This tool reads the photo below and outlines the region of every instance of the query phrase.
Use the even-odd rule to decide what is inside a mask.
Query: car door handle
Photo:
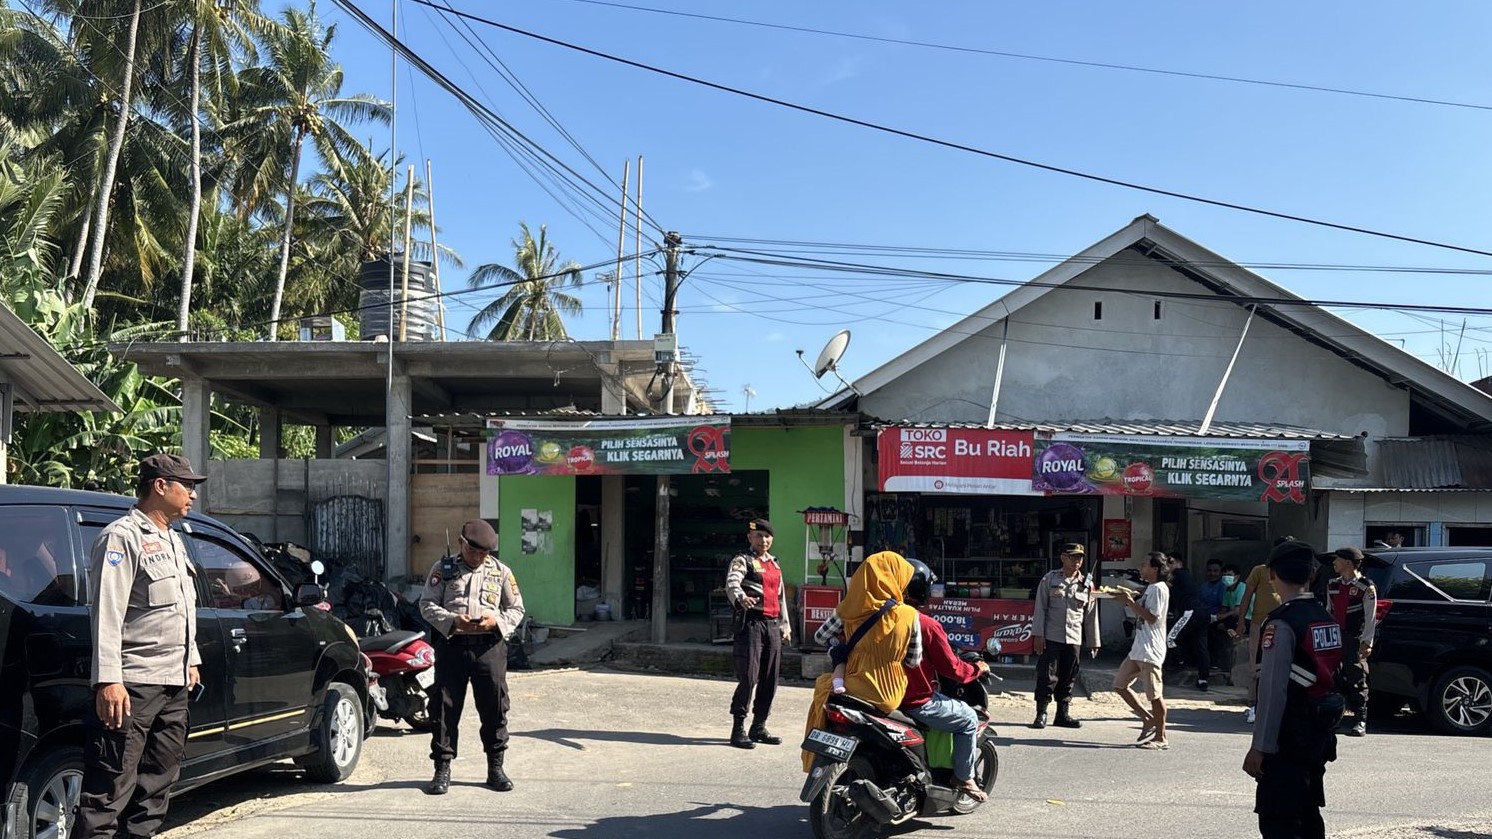
[[[235,651],[239,650],[247,643],[248,639],[246,630],[242,628],[232,628],[230,631],[230,638]]]

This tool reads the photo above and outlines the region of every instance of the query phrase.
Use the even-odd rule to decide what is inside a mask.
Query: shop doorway
[[[596,476],[576,477],[576,510],[574,572],[577,617],[589,617],[602,596],[603,585],[601,507],[603,478]]]
[[[746,470],[724,474],[672,476],[670,498],[669,618],[708,618],[711,593],[723,587],[730,558],[746,547],[744,527],[749,519],[768,516],[771,478],[766,470]],[[627,618],[651,618],[654,546],[656,525],[656,477],[635,476],[625,479],[625,538],[629,590],[626,607]]]

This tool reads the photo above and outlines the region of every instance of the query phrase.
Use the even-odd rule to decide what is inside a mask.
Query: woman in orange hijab
[[[914,569],[899,553],[884,551],[869,556],[850,579],[847,594],[815,636],[821,644],[840,633],[846,642],[865,621],[875,616],[889,598],[897,603],[879,618],[856,644],[846,663],[845,686],[847,693],[871,703],[884,713],[894,710],[901,704],[907,685],[906,668],[918,666],[922,657],[917,609],[900,602]],[[823,726],[825,703],[832,691],[832,674],[823,674],[817,680],[806,723],[806,732]],[[812,753],[803,752],[804,772],[811,768]]]

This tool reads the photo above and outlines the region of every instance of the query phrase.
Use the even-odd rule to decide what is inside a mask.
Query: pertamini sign
[[[1058,434],[1037,441],[1032,476],[1032,488],[1053,495],[1100,494],[1305,503],[1309,482],[1309,441],[1262,440],[1183,437]]]
[[[569,422],[548,422],[489,418],[485,468],[488,475],[505,476],[534,475],[646,475],[730,472],[730,419],[670,417],[666,418]]]

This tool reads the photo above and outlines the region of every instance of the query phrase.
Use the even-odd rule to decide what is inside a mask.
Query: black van
[[[198,568],[198,641],[203,689],[192,701],[186,755],[177,792],[272,761],[293,757],[315,781],[333,782],[345,779],[354,770],[371,727],[369,672],[351,629],[319,604],[309,588],[300,592],[301,603],[256,547],[227,526],[193,513],[176,525]],[[76,802],[83,765],[84,712],[91,699],[91,639],[86,585],[89,548],[103,527],[126,513],[134,499],[104,494],[36,487],[0,486],[0,791],[3,808],[0,838],[28,839],[67,831]]]
[[[1390,602],[1378,627],[1370,667],[1370,713],[1391,715],[1409,703],[1424,713],[1436,728],[1453,734],[1485,734],[1492,730],[1492,599],[1492,548],[1406,548],[1370,552],[1362,569],[1376,585],[1380,599]]]

